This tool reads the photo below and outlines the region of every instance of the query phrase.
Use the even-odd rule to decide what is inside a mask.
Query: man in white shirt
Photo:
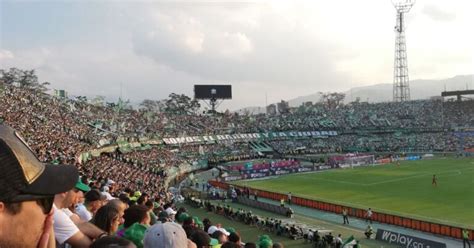
[[[343,241],[340,233],[336,238],[335,240],[336,248],[338,248],[342,247]]]
[[[55,237],[58,244],[61,245],[63,244],[72,237],[77,233],[79,234],[79,233],[83,235],[78,228],[65,212],[53,205],[54,213],[54,223]]]
[[[366,222],[370,222],[372,225],[372,217],[373,213],[371,209],[372,208],[368,208],[367,212],[366,213]]]
[[[76,212],[79,217],[84,221],[90,221],[93,217],[99,208],[102,207],[104,202],[106,198],[101,192],[95,189],[88,191],[85,195],[85,201],[83,204],[79,204],[76,208]]]
[[[75,223],[67,213],[69,212],[62,209],[66,209],[73,204],[77,202],[82,195],[84,190],[89,192],[90,188],[79,180],[73,189],[63,193],[56,194],[54,200],[54,223],[53,227],[55,234],[56,241],[59,247],[64,246],[66,243],[74,247],[89,247],[91,244],[93,239],[99,238],[105,232],[88,222]]]
[[[102,193],[106,198],[107,201],[113,200],[114,198],[109,192],[110,188],[108,186],[104,186],[103,189]]]

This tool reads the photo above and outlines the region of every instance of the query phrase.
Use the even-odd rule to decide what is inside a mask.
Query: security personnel
[[[346,209],[345,207],[342,211],[343,220],[343,224],[349,224],[348,215],[347,207]]]

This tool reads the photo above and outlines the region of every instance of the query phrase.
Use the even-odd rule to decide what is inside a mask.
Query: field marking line
[[[395,182],[401,181],[414,178],[423,176],[427,175],[431,175],[431,173],[422,173],[424,174],[420,174],[412,176],[401,178],[389,180],[378,182],[366,184],[364,185],[370,186],[382,184],[386,183]],[[454,172],[457,174],[451,176],[461,175],[462,174],[461,170],[448,170],[437,174],[438,175],[452,174]],[[470,168],[462,171],[466,172],[469,171],[474,170],[474,168]],[[446,177],[448,176],[443,176]]]
[[[407,177],[400,178],[388,180],[383,181],[379,182],[371,183],[365,185],[370,186],[377,185],[387,183],[396,182],[410,179],[424,176],[429,175],[431,174],[429,173],[422,173],[424,174],[420,174]]]
[[[333,180],[329,179],[320,178],[317,180],[327,181],[331,182],[340,183],[354,185],[363,186],[367,186],[368,184],[361,183],[357,183],[344,181]]]
[[[464,171],[465,172],[467,172],[465,173],[472,171],[474,171],[474,168],[467,168],[469,169],[459,170],[455,170],[445,171],[438,174],[441,175],[450,174],[454,172],[458,175],[462,175]]]

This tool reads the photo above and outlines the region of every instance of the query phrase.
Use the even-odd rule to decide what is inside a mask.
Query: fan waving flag
[[[357,242],[355,238],[352,236],[351,236],[344,242],[342,247],[345,248],[350,248],[354,246]]]

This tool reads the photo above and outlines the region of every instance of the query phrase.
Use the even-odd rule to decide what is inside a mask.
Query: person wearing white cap
[[[231,235],[230,234],[230,232],[229,232],[225,229],[221,227],[216,226],[212,225],[214,226],[210,226],[208,230],[208,234],[212,235],[215,231],[219,231],[226,235],[227,236]]]
[[[101,189],[103,189],[102,192],[102,193],[106,198],[107,202],[108,201],[115,199],[109,192],[110,188],[107,186],[105,186]]]
[[[144,242],[144,248],[157,248],[155,247],[164,248],[175,248],[179,247],[186,248],[196,247],[196,245],[191,241],[187,239],[187,236],[184,230],[179,224],[171,222],[167,222],[165,223],[159,223],[154,225],[147,229],[145,233]]]
[[[212,235],[214,232],[218,230],[218,228],[217,227],[213,225],[214,226],[210,226],[208,230],[208,234]]]
[[[176,212],[173,208],[169,207],[164,211],[168,214],[168,218],[172,220],[173,222],[175,217],[175,216],[177,212],[177,210]]]

